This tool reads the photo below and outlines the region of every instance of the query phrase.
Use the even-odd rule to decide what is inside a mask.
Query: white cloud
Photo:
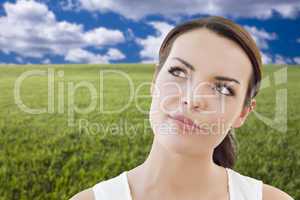
[[[300,57],[294,57],[293,59],[296,64],[300,64]]]
[[[142,50],[140,51],[140,55],[143,60],[140,62],[145,63],[150,63],[157,62],[158,58],[158,54],[160,46],[163,40],[167,34],[173,27],[174,26],[167,23],[157,21],[149,22],[149,24],[156,30],[156,34],[153,36],[146,36],[148,37],[144,39],[140,38],[137,38],[136,41],[141,47],[142,45]]]
[[[65,58],[65,60],[78,63],[109,63],[109,60],[119,60],[125,58],[125,57],[119,50],[110,48],[107,53],[105,55],[95,54],[86,50],[78,48],[79,49],[73,49],[69,51]]]
[[[165,0],[154,0],[150,1],[130,0],[78,0],[80,3],[80,8],[92,11],[106,12],[111,11],[118,13],[128,18],[136,20],[140,19],[148,15],[155,14],[159,14],[167,17],[171,19],[175,17],[176,18],[180,15],[192,15],[196,14],[229,16],[236,17],[247,17],[262,18],[264,19],[272,17],[274,11],[278,12],[282,17],[289,18],[295,18],[300,10],[300,0],[288,0],[290,1],[274,0],[271,1],[263,0],[244,1],[238,4],[236,0],[229,0],[225,1],[217,0],[192,0],[188,1],[174,0],[172,2]]]
[[[152,64],[157,63],[157,59],[151,59],[153,60],[149,59],[144,59],[146,60],[141,60],[140,63],[145,64]]]
[[[16,59],[19,63],[23,63],[24,61],[22,57],[17,56]]]
[[[110,48],[104,57],[108,60],[120,60],[125,58],[125,56],[122,52],[117,49],[113,48]]]
[[[51,60],[48,58],[45,59],[41,62],[44,64],[51,64]]]
[[[59,4],[62,9],[63,10],[67,10],[78,11],[80,7],[80,2],[75,0],[63,0],[59,1]]]
[[[274,59],[274,63],[277,64],[291,64],[292,63],[292,59],[287,57],[281,56],[283,55],[276,54]]]
[[[261,52],[262,59],[262,63],[265,64],[271,64],[272,62],[272,56],[271,55],[267,53]]]
[[[0,48],[2,52],[7,53],[13,52],[23,57],[42,58],[47,55],[57,55],[64,56],[74,49],[82,49],[88,47],[92,47],[101,48],[123,42],[125,38],[122,32],[118,30],[113,30],[102,27],[98,27],[85,33],[84,28],[81,24],[71,23],[64,21],[57,21],[57,20],[53,12],[49,10],[45,4],[40,3],[33,1],[20,0],[15,3],[4,3],[3,7],[6,14],[5,16],[0,17]]]
[[[91,45],[92,44],[99,46],[107,45],[110,44],[112,45],[123,42],[124,41],[124,37],[123,33],[117,30],[109,30],[105,28],[101,27],[100,27],[87,32],[84,35],[84,39],[87,43]]]
[[[68,52],[65,58],[65,60],[78,63],[107,63],[103,58],[101,55],[96,55],[88,51],[79,48],[77,49],[73,49]]]
[[[269,42],[273,40],[277,39],[277,37],[276,33],[273,32],[273,33],[268,32],[263,29],[258,29],[257,27],[253,26],[249,26],[245,25],[244,27],[250,34],[254,40],[255,40],[256,44],[261,51],[260,51],[262,58],[262,63],[265,64],[271,64],[273,63],[278,64],[282,64],[287,61],[285,58],[280,55],[276,55],[274,59],[273,60],[273,56],[270,54],[265,52],[265,50],[269,49]]]
[[[145,63],[153,63],[157,62],[158,58],[158,54],[160,46],[163,40],[167,34],[174,26],[167,23],[163,22],[154,21],[149,23],[156,30],[156,34],[151,36],[151,35],[144,39],[140,38],[135,39],[139,45],[142,46],[142,50],[140,52],[140,56],[143,60],[140,62]],[[259,29],[254,26],[244,26],[249,32],[253,38],[260,49],[264,49],[265,50],[269,48],[268,42],[277,39],[277,37],[276,33],[272,33],[268,32],[263,29]],[[266,64],[272,63],[273,59],[272,60],[272,55],[265,53],[261,52],[262,56],[263,63]],[[277,55],[277,61],[280,62],[280,60],[281,56]]]
[[[251,35],[260,49],[267,49],[269,48],[268,41],[277,39],[277,37],[276,33],[271,33],[267,32],[263,29],[259,29],[254,26],[247,26],[246,24],[245,28]]]
[[[300,43],[300,38],[299,39],[298,37],[297,42]]]
[[[273,64],[282,65],[289,64],[293,64],[293,60],[296,63],[295,57],[294,59],[278,54],[275,54],[275,56],[272,56],[271,54],[263,52],[261,52],[263,63],[264,64]]]

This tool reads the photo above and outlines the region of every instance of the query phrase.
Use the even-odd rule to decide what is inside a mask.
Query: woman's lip
[[[175,115],[171,116],[173,115],[168,115],[170,118],[175,120],[180,121],[180,122],[192,127],[195,128],[202,130],[204,130],[204,129],[200,127],[196,124],[190,119],[184,116],[185,115],[176,114],[178,115]]]

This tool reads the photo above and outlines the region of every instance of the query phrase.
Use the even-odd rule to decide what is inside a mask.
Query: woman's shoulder
[[[245,175],[240,173],[236,171],[231,169],[232,175],[233,176],[234,176],[235,181],[237,181],[239,186],[247,185],[248,186],[252,188],[257,188],[257,191],[262,193],[262,200],[293,200],[293,198],[283,191],[273,186],[263,183],[263,181],[256,178]]]
[[[127,191],[126,182],[126,170],[118,175],[106,180],[103,180],[97,183],[93,186],[74,195],[70,200],[95,200],[102,199],[102,195],[103,196],[107,197],[105,199],[109,198],[110,199],[114,199],[114,196],[119,195],[126,195]]]
[[[229,168],[229,169],[232,185],[233,183],[234,187],[247,189],[252,191],[253,190],[258,190],[262,188],[263,182],[263,181],[254,177],[248,176],[244,174],[234,170],[234,169]]]
[[[78,193],[72,197],[71,198],[70,200],[95,200],[92,188],[88,188],[88,189],[82,191]]]
[[[293,198],[283,191],[278,188],[275,187],[267,184],[263,184],[263,196],[262,200],[294,200]]]
[[[241,180],[239,181],[247,179],[248,184],[250,181],[253,185],[254,184],[260,183],[262,187],[262,200],[294,200],[293,198],[283,191],[278,188],[275,187],[264,183],[262,181],[252,177],[241,174],[237,171],[231,170],[231,175],[234,174],[235,178],[237,178]],[[120,182],[120,179],[124,173],[121,174],[105,181],[101,181],[101,182],[92,187],[82,191],[73,196],[70,200],[95,200],[95,197],[93,188],[95,189],[101,187],[114,188],[115,191],[117,185],[116,184]]]

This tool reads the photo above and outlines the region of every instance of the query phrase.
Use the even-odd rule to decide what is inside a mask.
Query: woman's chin
[[[202,153],[200,152],[205,152],[214,145],[215,139],[213,137],[206,135],[201,136],[193,134],[189,132],[182,132],[184,131],[178,128],[175,128],[172,132],[163,130],[158,131],[156,134],[157,139],[160,144],[171,153],[183,154],[192,155],[198,155]]]
[[[158,142],[170,153],[171,153],[189,156],[198,156],[202,153],[207,151],[210,147],[202,141],[197,141],[191,137],[181,135],[177,134],[170,135],[160,134],[161,135],[156,135]]]

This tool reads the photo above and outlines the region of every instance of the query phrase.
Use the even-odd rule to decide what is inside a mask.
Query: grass
[[[141,84],[152,81],[153,65],[137,64],[117,64],[112,65],[76,65],[54,66],[0,66],[0,199],[19,199],[67,199],[77,192],[92,186],[99,181],[116,176],[122,171],[131,169],[143,162],[149,152],[153,137],[147,114],[151,100],[148,96],[136,99],[140,109],[136,107],[134,102],[130,103],[127,109],[120,113],[110,114],[100,113],[101,110],[116,110],[121,108],[127,103],[130,94],[128,81],[116,74],[104,74],[101,80],[99,71],[112,69],[121,70],[129,75],[133,82],[135,90],[140,95],[149,95],[149,84]],[[300,107],[296,104],[300,101],[299,86],[300,67],[288,67],[287,74],[287,82],[276,85],[274,75],[282,68],[275,66],[265,66],[264,71],[264,77],[270,77],[271,86],[263,88],[257,97],[257,104],[256,113],[251,114],[244,125],[236,131],[239,148],[238,158],[235,169],[241,173],[264,181],[287,192],[296,199],[300,199],[300,128],[299,119]],[[40,114],[30,114],[23,111],[15,103],[14,89],[16,81],[25,72],[32,71],[37,72],[54,73],[54,99],[48,102],[48,79],[47,75],[27,77],[22,83],[20,93],[23,103],[30,108],[47,108],[49,102],[54,104],[47,112]],[[279,91],[287,91],[287,132],[283,133],[271,127],[258,118],[258,114],[273,119],[276,113],[276,96]],[[82,87],[72,92],[72,88],[83,82],[90,84],[95,91],[92,95],[87,89]],[[74,107],[69,107],[74,103],[78,110],[89,106],[90,102],[94,102],[94,109],[85,113],[77,113]],[[101,81],[103,81],[103,100],[101,105],[100,101]]]

